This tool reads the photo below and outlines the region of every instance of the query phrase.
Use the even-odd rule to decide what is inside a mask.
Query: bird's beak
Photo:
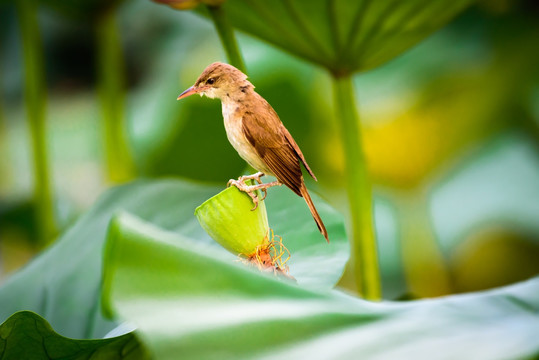
[[[191,86],[193,87],[188,88],[177,97],[177,100],[190,96],[190,95],[198,93],[204,89],[202,88],[195,88],[195,86]]]

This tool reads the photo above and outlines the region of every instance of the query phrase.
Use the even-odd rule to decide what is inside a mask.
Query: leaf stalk
[[[216,29],[222,45],[226,53],[229,63],[237,68],[244,73],[247,73],[245,65],[240,51],[234,34],[234,30],[227,18],[223,7],[219,5],[217,6],[208,5],[207,8]]]
[[[42,44],[37,15],[37,2],[33,1],[16,1],[21,34],[24,69],[24,92],[32,149],[35,213],[38,231],[38,243],[43,246],[52,241],[57,233],[52,186],[48,154],[46,134],[46,87]]]
[[[376,239],[374,233],[372,189],[367,170],[365,157],[363,153],[359,117],[357,111],[351,75],[346,76],[333,76],[334,96],[334,103],[337,121],[339,125],[340,135],[344,150],[346,173],[346,183],[349,208],[348,230],[350,234],[351,257],[345,275],[354,277],[358,292],[365,298],[371,300],[379,300],[381,296],[381,288]]]
[[[124,119],[125,91],[125,84],[124,61],[122,51],[122,46],[118,31],[115,13],[112,9],[101,14],[97,20],[96,26],[98,90],[101,106],[107,175],[108,180],[114,182],[123,182],[132,178],[134,171],[133,161],[129,149]]]

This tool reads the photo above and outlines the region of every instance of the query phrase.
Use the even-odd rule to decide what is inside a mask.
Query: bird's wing
[[[281,182],[286,185],[297,194],[301,196],[301,189],[303,181],[302,176],[301,169],[297,153],[288,139],[286,133],[290,136],[280,121],[276,113],[271,108],[271,111],[246,112],[243,116],[242,121],[242,125],[245,136],[262,160],[278,179]]]
[[[305,159],[304,156],[299,147],[287,129],[281,124],[282,131],[287,140],[301,160],[306,169],[311,176],[316,182],[318,180],[310,168]]]
[[[270,114],[271,120],[269,121],[273,127],[280,127],[280,132],[284,137],[286,141],[292,148],[303,164],[308,172],[316,182],[318,180],[310,168],[304,157],[304,156],[299,147],[289,132],[284,126],[280,120],[276,112],[266,100],[259,96],[259,99],[261,99],[261,102],[265,108],[262,113],[266,114]]]

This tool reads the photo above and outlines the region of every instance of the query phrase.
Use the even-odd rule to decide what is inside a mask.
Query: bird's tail
[[[302,183],[300,190],[302,196],[305,200],[317,225],[319,230],[323,236],[324,236],[328,243],[329,243],[328,233],[322,220],[315,207],[304,183]]]

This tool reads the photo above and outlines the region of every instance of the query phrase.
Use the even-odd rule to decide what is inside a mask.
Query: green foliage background
[[[227,60],[203,4],[193,12],[181,12],[147,1],[61,3],[44,0],[25,8],[5,0],[0,6],[0,276],[0,351],[7,359],[20,357],[21,346],[46,338],[78,359],[98,348],[101,358],[147,358],[146,347],[156,358],[238,357],[298,357],[348,358],[360,353],[365,357],[423,357],[441,349],[452,358],[533,358],[538,356],[537,279],[487,292],[479,292],[532,278],[539,273],[539,252],[538,53],[533,51],[539,30],[533,1],[432,2],[416,1],[281,1],[229,0],[222,6],[236,32],[250,78],[259,93],[272,104],[301,147],[320,182],[308,184],[330,232],[331,245],[323,243],[302,200],[282,189],[271,189],[267,203],[270,225],[292,251],[291,272],[298,280],[298,285],[273,280],[234,264],[234,258],[214,245],[195,220],[193,209],[222,189],[228,179],[249,171],[225,138],[218,102],[196,97],[179,103],[174,100],[210,62]],[[374,304],[342,294],[358,292],[357,272],[349,267],[341,279],[347,260],[359,256],[353,245],[357,230],[349,179],[354,178],[352,168],[365,170],[357,179],[367,182],[355,199],[369,198],[380,267],[382,297],[392,302]],[[334,98],[335,82],[350,78],[357,130],[352,132],[360,157],[352,157],[343,141],[342,125]],[[113,340],[78,341],[63,338],[57,334],[80,339],[101,339],[122,320],[132,321],[140,330]],[[55,243],[42,251],[44,233],[58,232]],[[20,15],[27,10],[27,20],[38,32],[24,32]],[[42,51],[41,61],[27,62],[27,50]],[[427,298],[464,292],[476,293],[407,302],[394,300]],[[25,107],[29,96],[35,96],[34,116]],[[45,182],[35,178],[37,164],[44,170]],[[54,229],[43,225],[44,214],[55,221]],[[22,78],[30,69],[38,74],[33,81]],[[54,210],[46,211],[47,191]],[[113,318],[104,318],[101,305]],[[35,153],[44,160],[35,165]]]

